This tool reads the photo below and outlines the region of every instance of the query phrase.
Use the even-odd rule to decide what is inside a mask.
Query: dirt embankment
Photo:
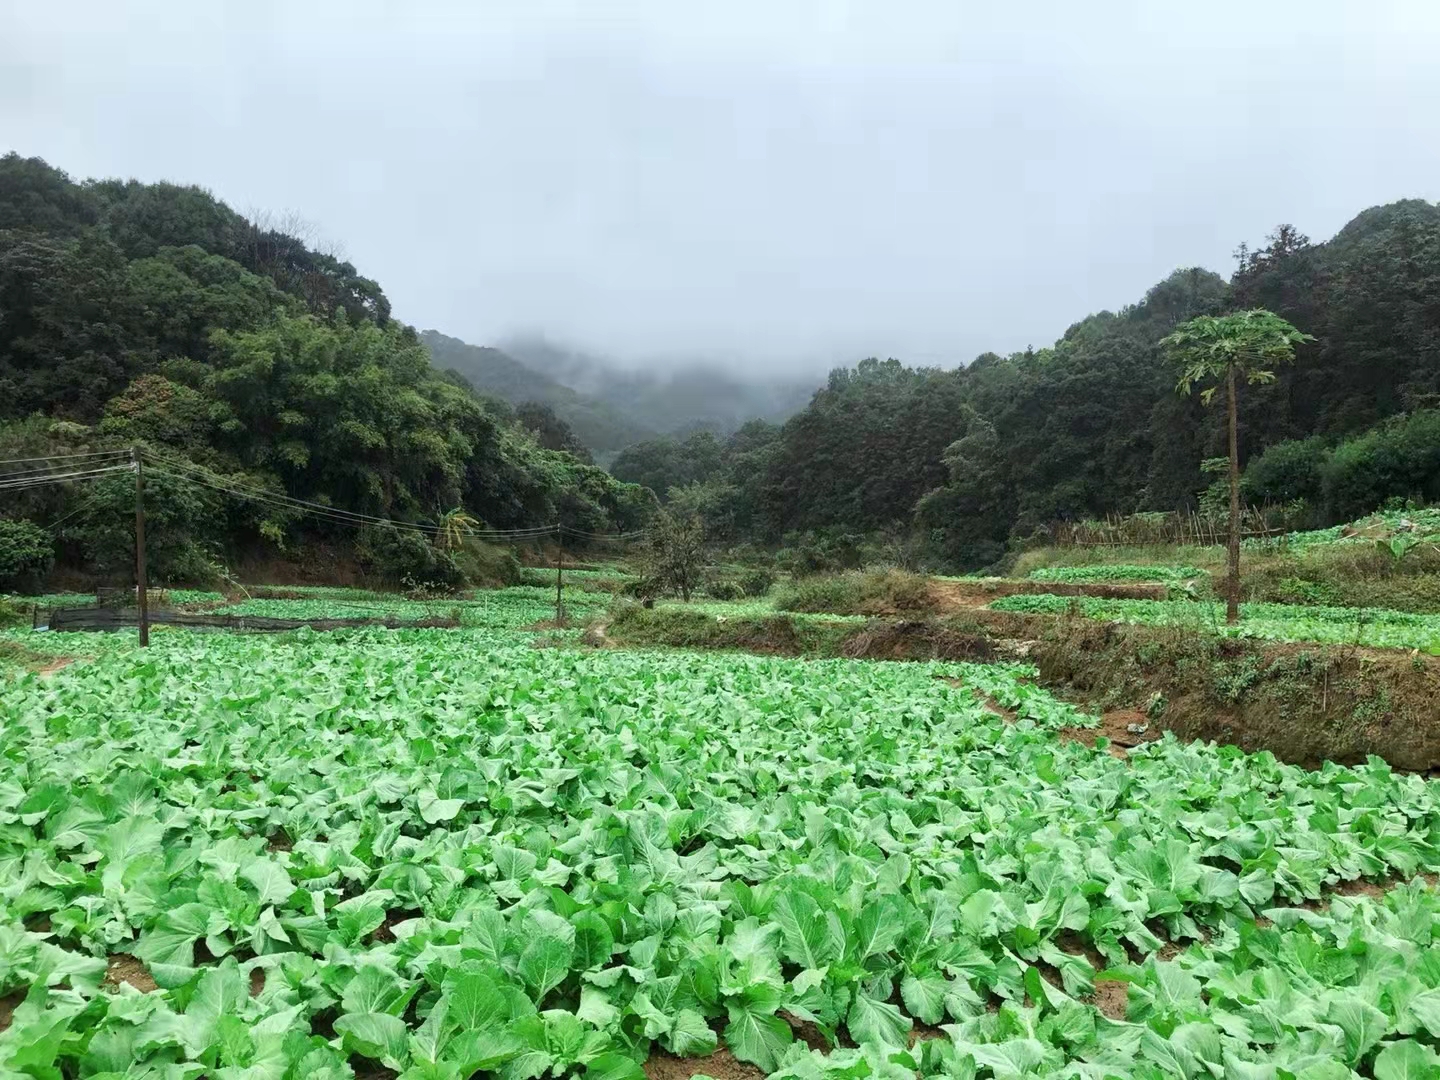
[[[1219,638],[1177,628],[1130,626],[1061,617],[1036,640],[1029,651],[1045,685],[1101,709],[1128,707],[1144,710],[1152,729],[1170,730],[1183,739],[1212,740],[1251,751],[1268,750],[1283,760],[1312,767],[1326,760],[1355,765],[1375,754],[1401,770],[1426,771],[1440,768],[1440,658],[1399,651]]]
[[[795,620],[783,615],[721,621],[695,612],[637,610],[608,624],[609,644],[744,650],[774,655],[827,656],[887,660],[1025,660],[1038,666],[1042,685],[1105,716],[1130,709],[1130,723],[1146,725],[1149,738],[1169,729],[1182,739],[1212,740],[1251,751],[1268,750],[1285,761],[1313,767],[1326,760],[1355,765],[1375,754],[1401,769],[1424,772],[1440,769],[1440,658],[1400,651],[1220,638],[1189,628],[1111,624],[1084,618],[970,609],[941,620],[872,620],[862,625]]]

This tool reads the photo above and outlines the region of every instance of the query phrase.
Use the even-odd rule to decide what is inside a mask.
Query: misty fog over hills
[[[780,422],[802,408],[825,379],[823,374],[770,376],[749,369],[734,375],[715,363],[674,364],[657,369],[630,367],[535,336],[513,338],[496,347],[472,345],[432,329],[420,335],[438,368],[457,370],[479,391],[517,405],[532,401],[548,405],[573,428],[579,439],[603,458],[640,440],[659,435],[684,435],[703,429],[725,436],[752,418]]]

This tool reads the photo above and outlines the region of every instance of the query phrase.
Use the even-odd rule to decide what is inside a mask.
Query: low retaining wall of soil
[[[1029,653],[1046,685],[1099,708],[1130,707],[1146,711],[1152,723],[1185,739],[1213,740],[1251,750],[1268,750],[1284,760],[1313,767],[1326,760],[1355,765],[1373,754],[1402,769],[1426,772],[1440,767],[1440,659],[1406,651],[1223,638],[1178,628],[1129,626],[1063,616],[1034,642]]]

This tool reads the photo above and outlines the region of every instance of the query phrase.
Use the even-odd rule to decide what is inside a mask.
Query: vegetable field
[[[390,1070],[412,1080],[577,1075],[634,1080],[651,1054],[703,1057],[720,1045],[765,1071],[796,1078],[1049,1076],[1407,1078],[1434,1075],[1440,1023],[1440,951],[1432,946],[1440,905],[1424,882],[1317,905],[1341,881],[1406,879],[1440,868],[1440,808],[1433,785],[1381,765],[1307,773],[1263,756],[1161,740],[1120,759],[1063,737],[1089,720],[1030,684],[1028,668],[535,649],[524,636],[491,630],[394,630],[259,637],[165,633],[146,654],[119,650],[48,677],[8,681],[0,740],[0,992],[14,1016],[0,1040],[0,1075],[326,1080]]]
[[[1101,565],[1042,567],[1030,572],[1028,576],[1031,580],[1065,583],[1082,583],[1128,581],[1178,583],[1206,577],[1206,570],[1191,566],[1116,564]]]
[[[1051,595],[1005,596],[988,605],[995,610],[1050,614],[1058,614],[1073,609],[1095,619],[1144,624],[1193,626],[1224,635],[1282,641],[1353,644],[1384,648],[1405,648],[1440,654],[1440,615],[1369,609],[1258,603],[1241,603],[1241,621],[1233,626],[1224,624],[1224,604],[1182,600],[1170,601],[1063,597]]]
[[[446,599],[419,601],[396,596],[353,599],[322,594],[300,599],[255,598],[215,609],[218,614],[248,615],[302,619],[345,618],[387,618],[416,622],[427,619],[455,617],[463,626],[517,629],[555,617],[555,590],[535,586],[515,586],[500,590],[476,590],[473,599]],[[572,587],[562,593],[567,614],[583,620],[604,609],[610,600],[606,595],[588,592]]]

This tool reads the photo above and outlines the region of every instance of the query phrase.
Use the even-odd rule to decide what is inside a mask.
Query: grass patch
[[[938,608],[928,577],[896,569],[858,571],[798,578],[780,587],[775,592],[774,606],[779,611],[869,615],[892,614],[929,614]]]
[[[737,650],[767,654],[799,656],[830,657],[842,655],[841,645],[847,635],[856,629],[853,621],[797,618],[785,613],[753,614],[734,616],[711,614],[705,611],[677,606],[648,608],[627,603],[612,611],[605,628],[605,637],[618,644],[640,646],[667,646],[683,648]]]

